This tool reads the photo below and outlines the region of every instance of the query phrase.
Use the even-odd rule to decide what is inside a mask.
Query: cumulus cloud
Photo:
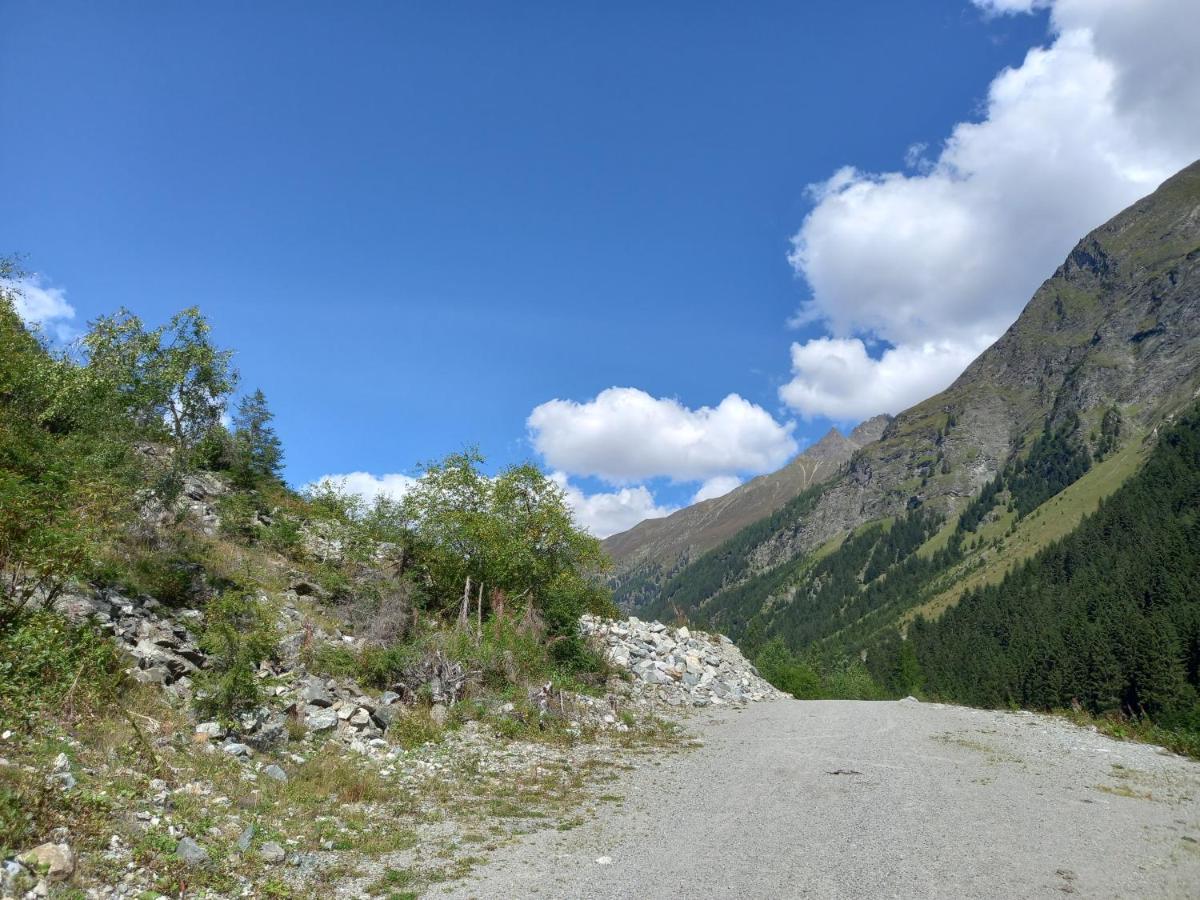
[[[722,475],[707,479],[694,494],[691,503],[698,503],[705,500],[717,498],[725,495],[740,485],[742,481],[739,477]]]
[[[674,399],[656,398],[639,389],[612,387],[601,392],[591,401],[552,400],[535,407],[527,421],[532,443],[551,467],[571,474],[596,476],[614,485],[630,484],[661,475],[680,482],[701,480],[739,472],[758,473],[773,470],[784,463],[798,448],[792,434],[794,423],[779,423],[764,409],[732,393],[714,407],[687,408]]]
[[[28,325],[39,327],[62,341],[71,340],[77,333],[69,323],[76,317],[76,310],[66,299],[66,289],[50,286],[39,274],[22,278],[0,280],[0,287],[10,295],[17,313]]]
[[[564,472],[552,472],[551,477],[564,492],[566,502],[570,506],[577,525],[597,537],[601,538],[624,531],[646,519],[664,517],[676,509],[658,505],[650,491],[644,486],[625,488],[616,491],[587,494],[571,483]]]
[[[863,340],[856,338],[821,338],[791,345],[793,379],[780,389],[781,397],[788,405],[809,415],[820,415],[839,421],[855,421],[868,418],[882,410],[900,410],[947,387],[969,362],[991,342],[991,336],[985,335],[975,342],[941,341],[899,346],[885,350],[879,358],[871,357]]]
[[[378,497],[385,496],[398,501],[410,490],[417,480],[413,477],[397,473],[378,475],[366,472],[357,471],[344,474],[325,475],[313,482],[311,486],[333,485],[339,487],[349,493],[358,495],[369,503],[374,502]]]
[[[794,237],[790,261],[812,290],[795,322],[825,324],[831,336],[793,345],[793,380],[780,389],[781,399],[800,414],[852,419],[879,412],[897,412],[948,383],[991,337],[1000,334],[1081,236],[1194,160],[1200,149],[1200,20],[1192,0],[1050,0],[975,0],[988,13],[1017,13],[1049,5],[1054,36],[1050,46],[1032,49],[1019,66],[1001,71],[991,83],[982,120],[958,124],[934,157],[910,153],[911,172],[869,173],[847,166],[811,189],[815,205]],[[861,384],[837,384],[837,372],[865,379]],[[876,338],[884,351],[874,360],[864,350]]]

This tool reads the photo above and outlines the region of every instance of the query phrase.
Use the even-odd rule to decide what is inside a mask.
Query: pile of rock
[[[374,700],[350,679],[324,678],[306,673],[299,652],[305,642],[327,643],[357,648],[359,644],[341,634],[305,629],[305,619],[292,602],[281,606],[279,626],[283,657],[278,663],[264,662],[258,676],[275,682],[270,703],[240,717],[233,731],[235,747],[244,744],[259,750],[285,743],[289,718],[317,738],[335,737],[349,744],[379,739],[419,689],[433,701],[435,716],[461,697],[466,678],[460,666],[439,656],[415,666],[410,678]],[[207,666],[207,659],[189,625],[198,628],[202,614],[195,610],[172,610],[150,597],[128,597],[114,591],[81,591],[63,594],[54,607],[74,622],[91,621],[114,638],[120,648],[132,655],[135,665],[128,671],[137,681],[159,685],[181,700],[191,699],[194,676]],[[215,723],[201,723],[198,739],[227,737],[224,728],[217,734]]]
[[[177,695],[188,695],[192,685],[192,677],[205,665],[206,658],[194,634],[181,619],[199,621],[203,614],[194,610],[179,611],[176,618],[162,604],[150,597],[130,598],[113,591],[66,593],[55,602],[56,608],[74,622],[92,620],[104,631],[112,635],[120,647],[130,653],[138,663],[131,673],[137,681],[161,685]]]
[[[350,680],[326,679],[311,674],[298,684],[298,694],[293,697],[288,711],[297,717],[310,733],[335,735],[348,742],[380,738],[393,721],[398,711],[399,693],[385,692],[377,699],[370,698]]]
[[[760,677],[757,671],[726,636],[693,633],[686,627],[674,629],[657,622],[644,622],[635,617],[620,621],[608,621],[586,615],[581,622],[582,632],[603,647],[610,663],[630,671],[634,677],[634,688],[639,693],[674,706],[742,705],[749,702],[777,699],[785,696]]]

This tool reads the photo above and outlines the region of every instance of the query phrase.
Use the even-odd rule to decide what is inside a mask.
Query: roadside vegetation
[[[555,689],[594,693],[609,674],[602,659],[585,644],[576,627],[582,613],[615,613],[602,577],[605,561],[597,540],[575,528],[560,489],[533,465],[515,465],[491,475],[473,448],[424,465],[415,486],[402,500],[384,497],[369,503],[331,483],[296,491],[281,478],[284,453],[266,397],[258,390],[241,392],[231,352],[214,344],[208,320],[194,307],[153,328],[127,310],[98,319],[71,347],[58,346],[26,327],[16,312],[12,285],[20,274],[11,260],[0,265],[0,335],[0,734],[0,757],[0,857],[46,837],[58,825],[70,824],[85,849],[100,849],[108,834],[102,822],[152,778],[214,778],[236,792],[237,767],[222,775],[188,750],[191,715],[228,724],[262,704],[274,685],[261,665],[279,658],[279,596],[302,597],[307,614],[354,638],[353,647],[308,641],[299,650],[308,671],[353,679],[367,690],[381,691],[414,666],[445,659],[463,673],[465,698],[448,719],[430,715],[431,698],[417,696],[388,739],[414,749],[472,721],[487,722],[517,737],[552,743],[579,740],[581,729],[541,721],[529,698],[529,687],[553,681]],[[130,662],[95,624],[68,622],[55,603],[94,590],[152,598],[164,607],[191,615],[207,664],[195,679],[192,712],[171,707],[159,692],[127,677]],[[65,750],[103,765],[126,763],[135,784],[91,785],[63,797],[29,774]],[[289,788],[291,808],[302,806],[307,789],[342,790],[350,804],[375,798],[368,776],[305,770]],[[219,486],[211,517],[187,505],[197,483]],[[143,853],[179,882],[164,845]]]

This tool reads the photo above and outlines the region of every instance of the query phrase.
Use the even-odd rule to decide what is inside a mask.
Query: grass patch
[[[925,602],[907,611],[901,618],[902,625],[912,621],[919,615],[932,620],[956,604],[966,591],[989,585],[999,584],[1012,569],[1076,528],[1083,519],[1097,510],[1101,501],[1113,493],[1141,467],[1148,453],[1140,435],[1130,433],[1121,449],[1095,464],[1081,477],[1028,515],[1014,523],[1014,514],[1006,511],[996,520],[979,527],[979,548],[971,552],[942,579],[942,583],[950,585]],[[929,557],[949,540],[948,523],[916,552]]]
[[[1188,758],[1200,760],[1200,733],[1192,730],[1171,728],[1156,724],[1145,717],[1131,716],[1116,712],[1096,716],[1083,710],[1058,710],[1055,714],[1066,718],[1082,727],[1093,727],[1099,732],[1115,739],[1155,745]]]

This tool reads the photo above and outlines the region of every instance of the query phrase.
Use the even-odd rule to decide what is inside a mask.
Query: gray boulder
[[[211,858],[208,850],[189,837],[184,837],[177,844],[175,853],[185,865],[193,868],[206,867],[211,864]]]
[[[259,851],[260,858],[266,863],[273,865],[277,865],[285,861],[286,857],[286,852],[278,843],[272,842],[268,842],[263,844]]]
[[[333,705],[334,699],[324,681],[314,676],[310,676],[305,682],[301,692],[301,699],[309,706],[328,707]]]

